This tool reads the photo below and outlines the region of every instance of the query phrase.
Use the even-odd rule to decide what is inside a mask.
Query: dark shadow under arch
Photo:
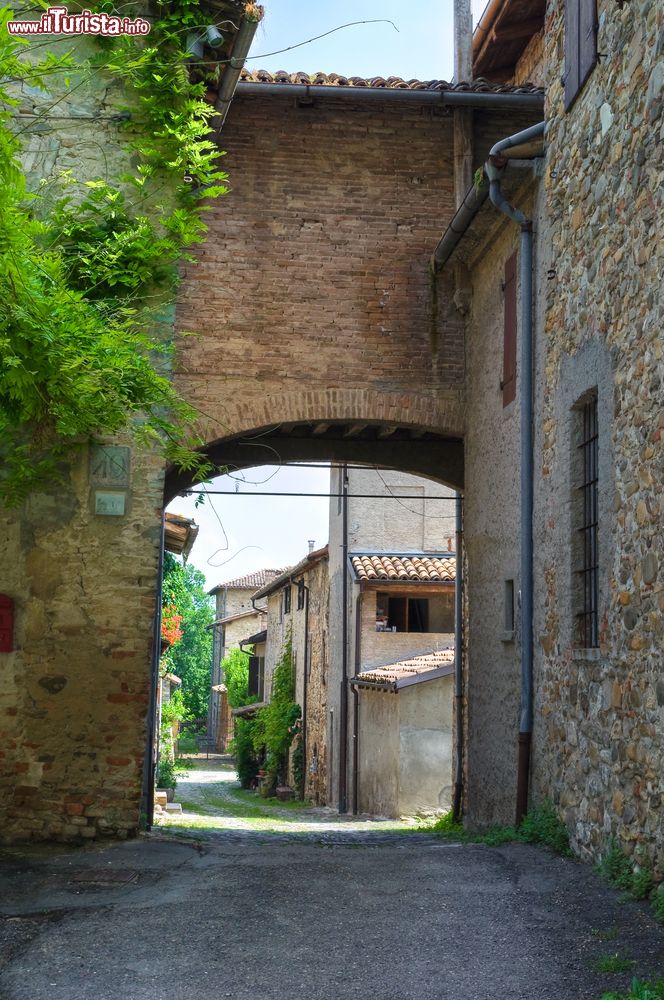
[[[458,490],[463,490],[463,440],[427,429],[370,421],[327,421],[273,425],[216,441],[206,447],[205,454],[220,470],[227,468],[234,470],[251,467],[301,461],[355,462],[395,469],[438,481]],[[168,469],[165,484],[165,505],[176,496],[194,485],[191,473]]]

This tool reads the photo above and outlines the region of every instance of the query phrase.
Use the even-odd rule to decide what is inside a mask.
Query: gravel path
[[[370,836],[409,833],[422,827],[415,819],[389,819],[364,816],[355,817],[339,815],[334,809],[309,806],[303,803],[276,804],[274,800],[264,800],[258,795],[241,790],[235,769],[226,757],[216,756],[209,759],[201,756],[187,758],[188,773],[178,778],[175,801],[182,805],[182,814],[167,814],[156,818],[156,827],[183,830],[202,830],[208,832],[243,833],[305,837],[309,835],[316,839],[341,834],[355,839]]]

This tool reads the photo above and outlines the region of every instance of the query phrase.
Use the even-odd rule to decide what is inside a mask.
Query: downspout
[[[492,147],[485,169],[490,182],[490,198],[494,205],[520,227],[521,342],[520,361],[520,428],[521,444],[520,467],[521,511],[520,538],[521,556],[521,694],[518,754],[516,820],[518,825],[527,812],[533,721],[533,411],[533,228],[532,221],[506,201],[502,194],[500,184],[506,160],[502,154],[509,149],[544,135],[546,122],[542,122],[530,128],[501,140]]]
[[[347,564],[348,552],[348,480],[347,467],[345,463],[342,468],[343,485],[342,490],[342,564],[343,568],[342,585],[342,672],[340,698],[340,725],[338,811],[345,814],[347,808],[348,697],[348,568]]]
[[[304,797],[305,791],[307,770],[307,739],[306,735],[307,723],[307,699],[308,677],[309,643],[309,613],[310,589],[304,582],[303,578],[301,584],[305,592],[305,613],[304,636],[304,662],[303,685],[302,723],[301,734],[302,756],[304,764],[303,787],[302,792]]]
[[[142,794],[141,799],[141,811],[145,819],[145,829],[149,832],[152,828],[154,813],[154,782],[158,751],[155,744],[156,737],[157,691],[161,650],[161,612],[164,558],[165,518],[162,511],[158,563],[156,604],[153,622],[153,642],[147,729],[147,738],[144,757]]]
[[[353,707],[353,775],[352,798],[352,811],[354,815],[358,815],[359,801],[359,696],[357,687],[352,684],[352,691],[354,700]],[[361,621],[364,590],[363,584],[360,582],[360,589],[356,599],[355,644],[355,654],[354,675],[355,679],[360,672],[361,664]]]
[[[456,551],[455,566],[455,742],[455,774],[453,808],[453,815],[455,822],[459,822],[462,815],[464,728],[463,681],[463,509],[463,500],[461,492],[457,492],[455,498],[455,547]]]
[[[222,77],[220,86],[215,104],[215,108],[218,113],[213,122],[215,129],[221,129],[227,116],[235,91],[258,26],[262,18],[262,8],[257,8],[260,13],[257,17],[250,17],[245,13],[240,23],[239,29],[235,37],[230,58]]]

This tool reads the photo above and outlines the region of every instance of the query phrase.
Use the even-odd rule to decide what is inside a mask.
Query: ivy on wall
[[[72,55],[48,55],[39,62],[25,54],[26,40],[9,34],[5,23],[14,16],[8,8],[0,11],[0,63],[5,83],[0,89],[0,478],[0,501],[12,507],[61,473],[76,450],[93,437],[128,430],[139,444],[156,449],[164,458],[202,480],[212,471],[197,450],[203,442],[187,430],[199,415],[176,395],[169,379],[172,345],[159,317],[174,298],[180,261],[191,259],[188,248],[205,239],[204,200],[226,194],[226,174],[219,169],[220,152],[209,137],[212,108],[203,98],[209,81],[192,82],[186,66],[186,29],[206,22],[198,1],[177,0],[158,6],[149,37],[102,38],[97,54],[75,65]],[[121,83],[130,104],[119,112],[121,139],[132,151],[132,169],[121,176],[82,181],[70,175],[59,179],[60,195],[54,200],[51,184],[29,195],[20,162],[21,146],[16,134],[16,85],[24,82],[53,92],[70,87],[73,72],[83,82],[87,73],[103,73]],[[133,16],[125,4],[122,15]]]

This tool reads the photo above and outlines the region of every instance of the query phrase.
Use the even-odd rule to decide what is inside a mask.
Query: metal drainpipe
[[[463,541],[463,500],[461,492],[457,492],[455,498],[455,546],[456,550],[455,565],[455,723],[456,727],[455,772],[453,807],[453,816],[456,823],[460,820],[462,809],[463,783],[464,718],[463,693],[463,559],[462,555]]]
[[[352,798],[352,811],[355,816],[358,812],[359,788],[359,696],[357,687],[352,684],[352,691],[354,700],[353,707],[353,775]],[[361,620],[364,591],[363,583],[360,583],[360,590],[356,598],[355,647],[355,656],[354,673],[355,679],[360,672],[361,660]]]
[[[162,512],[158,566],[158,582],[155,612],[153,622],[153,645],[150,684],[150,695],[147,724],[147,739],[144,758],[141,811],[145,817],[146,830],[149,832],[152,828],[154,811],[154,785],[157,756],[155,749],[157,706],[157,691],[161,650],[161,609],[163,578],[165,528],[165,518]]]
[[[309,614],[310,588],[306,585],[303,578],[301,582],[305,593],[305,614],[304,637],[304,662],[303,685],[302,724],[301,734],[302,752],[302,756],[304,764],[303,789],[303,796],[305,792],[307,768],[307,740],[306,736],[307,720],[307,697],[308,677],[307,673],[309,656]]]
[[[218,130],[223,126],[239,80],[240,75],[248,54],[260,21],[247,18],[243,18],[240,23],[239,29],[234,41],[231,56],[223,75],[215,104],[215,110],[219,113],[214,120],[214,125]]]
[[[342,673],[340,699],[339,785],[338,808],[340,813],[345,813],[347,809],[347,769],[348,715],[348,571],[347,563],[348,553],[348,482],[347,467],[345,463],[342,468],[343,485],[342,490],[342,562],[343,566],[342,587]]]
[[[521,696],[518,754],[516,821],[518,825],[527,812],[533,717],[533,381],[532,373],[533,357],[533,265],[532,261],[533,233],[532,221],[506,201],[501,193],[500,182],[505,163],[501,155],[505,150],[544,135],[546,122],[542,122],[530,128],[501,140],[492,147],[485,169],[490,181],[490,198],[495,206],[521,227],[520,260],[521,305],[520,402],[521,467],[520,472],[521,504],[520,542],[521,548]]]

